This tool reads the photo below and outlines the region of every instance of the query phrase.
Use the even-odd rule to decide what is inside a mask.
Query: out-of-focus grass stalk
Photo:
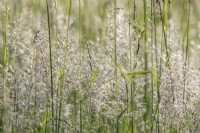
[[[131,0],[128,0],[128,22],[129,28],[128,26],[128,31],[129,43],[128,41],[129,45],[129,64],[130,62],[129,66],[130,65],[129,71],[132,72],[132,53],[131,38],[131,6],[130,8],[131,4]],[[131,91],[132,91],[132,83],[130,83],[130,90],[128,86],[127,87],[127,109],[128,107],[127,112],[127,117],[128,115],[127,121],[129,122],[125,122],[128,124],[128,128],[132,128],[129,130],[133,130],[132,123],[132,118],[133,120],[132,116],[131,118],[129,117],[132,110],[132,104],[129,104],[129,101],[131,101],[131,96],[129,96]]]
[[[67,27],[66,40],[66,44],[64,56],[64,62],[62,70],[61,80],[60,93],[60,99],[59,108],[58,123],[57,132],[59,133],[60,129],[60,123],[61,115],[62,105],[63,95],[62,97],[64,87],[65,71],[67,60],[67,50],[68,46],[69,34],[70,23],[71,9],[72,1],[70,0],[69,3],[70,1],[69,6],[68,19],[67,23]]]
[[[163,1],[163,9],[164,7],[163,11],[163,15],[165,28],[165,32],[167,33],[169,26],[169,22],[168,24],[169,20],[168,22],[169,18],[169,14],[170,6],[169,0],[165,0],[167,1]]]
[[[100,36],[100,40],[104,39],[102,38],[105,37],[105,29],[106,25],[105,27],[105,21],[106,15],[105,14],[106,10],[104,9],[107,7],[104,7],[108,5],[105,5],[103,1],[105,0],[99,0],[99,9],[98,7],[99,11],[99,15],[101,19],[102,22],[102,26],[100,30],[99,31],[100,35],[99,33]]]
[[[153,27],[152,27],[154,30],[154,40],[155,50],[155,54],[156,58],[155,56],[156,61],[156,65],[158,65],[158,57],[157,44],[157,29],[156,16],[156,10],[155,6],[156,4],[156,0],[152,0],[153,8],[152,6],[153,10],[153,20],[152,24],[153,22]]]
[[[47,123],[49,115],[49,107],[47,105],[44,117],[42,126],[43,130],[44,133],[48,133],[49,129],[48,131]]]
[[[117,0],[114,0],[114,63],[117,64]],[[119,96],[119,92],[118,83],[117,79],[118,81],[117,74],[117,70],[116,66],[114,72],[115,82],[115,86],[114,86],[116,89],[117,106],[118,109],[119,98],[118,100]],[[116,127],[116,133],[120,132],[119,131],[118,119],[117,118]],[[118,114],[118,111],[117,112]]]
[[[190,10],[191,0],[187,1],[189,2],[185,2],[187,3],[188,11],[186,12],[188,12],[187,16],[187,20],[186,35],[187,39],[186,44],[185,57],[185,61],[184,66],[186,70],[187,64],[189,64],[189,53],[190,39]],[[186,78],[186,72],[184,72],[184,83],[183,98],[183,103],[185,99],[185,90],[186,88],[185,89],[186,85],[185,87],[186,82],[185,84],[186,80],[185,82]]]
[[[133,92],[134,92],[136,88],[134,80],[133,79],[131,85],[131,89],[130,98],[131,98],[130,102],[131,108],[130,107],[131,112],[133,112],[135,108],[135,112],[136,111],[133,99]],[[137,125],[135,120],[133,116],[132,115],[130,123],[131,131],[133,133],[135,133],[137,130]],[[133,3],[134,8],[133,9],[133,13],[134,11],[133,16],[133,21],[135,24],[136,20],[136,0],[134,0]],[[137,54],[133,49],[134,54],[133,52],[134,57],[134,61],[136,61],[136,59],[137,55],[135,54]],[[137,34],[135,34],[133,37],[134,41],[136,39],[135,35]],[[134,69],[136,65],[134,67],[134,62],[133,64],[130,64],[133,66],[133,70]],[[135,31],[134,31],[135,33],[137,32]],[[136,30],[135,28],[134,30]]]
[[[149,130],[147,128],[149,121],[150,123],[151,116],[149,119],[150,113],[151,108],[150,110],[149,100],[151,99],[149,99],[148,90],[148,78],[146,74],[145,76],[145,81],[144,92],[144,96],[143,101],[144,99],[144,103],[146,106],[146,111],[143,116],[144,117],[145,127],[145,131]],[[144,54],[145,66],[145,71],[147,71],[148,67],[148,52],[147,37],[147,4],[146,0],[143,0],[144,17],[144,40],[145,50],[144,52],[145,56]]]
[[[61,85],[62,81],[62,74],[61,76],[62,72],[61,70],[63,69],[59,70],[61,71],[58,71],[56,75],[57,75],[57,79],[56,82],[57,84],[55,89],[56,91],[56,100],[55,109],[56,107],[55,112],[55,122],[56,120],[55,126],[55,130],[57,133],[59,129],[58,126],[60,124],[58,124],[60,121],[59,117],[58,119],[59,115],[59,111],[60,107],[59,105],[60,101],[58,100],[59,98],[59,96],[62,84]]]
[[[131,116],[131,112],[133,112],[133,89],[135,86],[133,81],[131,81],[130,86],[130,90],[128,87],[127,92],[127,97],[128,95],[127,99],[128,103],[127,101],[127,109],[128,113],[127,116],[128,116],[127,120],[128,122],[127,121],[128,125],[128,132],[133,132],[135,131],[135,127],[137,127],[133,125],[135,124],[133,116]],[[129,45],[129,60],[130,66],[129,71],[132,72],[133,72],[133,68],[132,55],[132,43],[131,45],[132,38],[136,39],[134,38],[136,37],[131,37],[131,0],[128,0],[128,22],[129,26],[128,29],[129,43],[128,41]],[[136,4],[134,0],[134,9],[133,20],[135,21],[136,8]]]
[[[18,121],[18,114],[17,116],[18,110],[18,96],[19,90],[18,89],[14,90],[13,94],[14,92],[13,97],[14,95],[13,100],[13,112],[17,114],[16,115],[12,117],[15,117],[13,119],[15,120],[12,120],[16,122],[14,122],[15,124],[16,125],[12,125],[12,132],[16,132],[17,131]],[[15,77],[13,85],[16,89],[16,81],[17,81]]]
[[[151,89],[150,104],[150,125],[149,123],[151,130],[152,133],[153,131],[153,124],[154,126],[153,122],[154,122],[152,118],[153,114],[153,105],[154,99],[153,101],[154,86],[153,81],[153,77],[151,74]],[[151,0],[151,12],[149,13],[151,13],[150,17],[151,21],[151,44],[155,43],[154,42],[154,28],[153,30],[154,24],[153,26],[154,22],[153,24],[154,18],[153,19],[154,9],[154,4],[153,0]],[[153,58],[154,54],[155,53],[151,52],[151,66],[154,67],[153,64]]]
[[[169,20],[168,22],[169,16],[169,11],[170,5],[170,1],[163,1],[163,5],[161,8],[161,4],[160,1],[156,1],[157,5],[158,4],[161,21],[162,27],[162,32],[164,39],[164,43],[166,54],[166,64],[165,64],[170,70],[170,66],[169,62],[170,58],[170,54],[169,52],[167,38],[168,38],[167,35],[169,24]],[[159,126],[160,120],[160,91],[159,87],[161,83],[161,79],[160,81],[162,74],[162,58],[160,58],[160,69],[158,75],[159,75],[157,83],[157,94],[158,92],[157,99],[158,100],[156,114],[157,114],[156,121],[156,132],[160,132],[160,124]],[[156,22],[154,18],[155,28],[155,43],[157,46],[156,31]],[[161,47],[160,49],[161,53],[160,57],[162,57],[162,51],[163,49],[162,44],[161,42]],[[163,6],[163,10],[162,8]],[[155,19],[155,16],[154,17]]]
[[[61,75],[59,71],[57,72],[57,76],[58,80],[54,83],[57,84],[55,89],[56,91],[56,95],[54,99],[55,99],[55,131],[58,132],[57,129],[58,131],[58,124],[60,120],[59,118],[58,120],[59,113],[58,115],[59,111],[59,106],[58,108],[59,100],[59,90],[61,86],[59,80],[60,75]],[[53,35],[53,40],[57,40],[58,28],[58,22],[57,17],[58,19],[57,6],[57,2],[58,1],[54,0],[55,10],[55,17],[54,15],[55,23],[55,27]],[[56,54],[58,54],[57,52]]]
[[[130,72],[132,72],[132,52],[131,39],[131,10],[130,6],[131,4],[130,0],[128,0],[128,24],[129,22],[128,26],[129,25],[128,29],[129,43],[129,57],[130,59],[129,58],[130,68]]]
[[[51,90],[51,109],[52,123],[53,133],[54,131],[55,126],[54,123],[54,96],[53,92],[54,94],[53,90],[54,92],[53,87],[53,73],[52,58],[52,50],[51,35],[51,29],[50,20],[49,7],[48,0],[46,0],[46,5],[48,24],[48,35],[49,39],[48,37],[49,41],[48,39],[49,43],[49,51],[50,65],[50,76]]]
[[[8,63],[7,65],[8,60],[7,55],[8,57],[7,48],[7,43],[8,25],[9,7],[9,0],[6,0],[6,7],[5,5],[6,14],[4,20],[4,26],[3,43],[3,52],[2,50],[3,56],[2,54],[3,60],[3,92],[2,107],[1,112],[2,118],[1,122],[2,120],[2,125],[3,129],[2,129],[4,133],[10,132],[10,117],[9,110],[10,112],[9,107],[9,91],[7,87],[7,82],[6,78],[7,72],[6,72],[7,67]]]
[[[164,22],[166,22],[164,17],[165,15],[164,16],[160,1],[157,1],[157,3],[159,7],[160,16],[162,24],[162,31],[164,39],[164,42],[166,54],[166,66],[169,67],[169,58],[170,60],[168,47],[167,40],[167,30],[166,23]],[[164,5],[163,7],[165,7]],[[162,52],[162,49],[161,50]]]
[[[160,65],[158,75],[157,88],[156,86],[157,90],[157,106],[155,114],[156,118],[156,132],[159,133],[160,131],[160,88],[159,88],[161,83],[161,79],[160,81],[162,74],[162,64],[163,58],[162,60],[163,51],[162,53],[163,49],[163,44],[161,41],[160,54],[161,54],[160,57]],[[168,68],[169,66],[169,54],[167,40],[167,30],[165,18],[166,15],[163,13],[164,8],[162,11],[162,9],[160,1],[155,0],[157,1],[153,2],[156,3],[158,5],[160,18],[161,18],[162,32],[162,34],[164,38],[164,42],[166,54],[166,64],[165,64]],[[157,39],[156,23],[155,19],[154,18],[155,27],[155,43],[157,46],[157,41],[156,37]],[[163,9],[164,7],[165,9],[165,4],[163,2]],[[154,9],[154,14],[156,13],[156,9]],[[156,16],[153,17],[155,18]],[[155,76],[154,79],[155,81]],[[164,2],[166,1],[162,1]]]
[[[82,126],[82,45],[81,38],[82,30],[82,26],[81,21],[82,23],[81,18],[81,1],[79,0],[79,28],[78,26],[79,30],[79,39],[78,37],[79,41],[79,89],[80,93],[79,96],[80,94],[79,101],[79,106],[80,104],[79,110],[79,114],[80,112],[79,117],[80,121],[79,126],[80,133],[84,132],[83,131]]]
[[[153,83],[152,87],[152,91],[154,86],[157,88],[158,97],[157,95],[158,98],[157,109],[155,113],[153,113],[155,114],[151,116],[154,117],[155,117],[157,113],[156,124],[156,132],[159,133],[160,129],[159,131],[159,120],[160,106],[160,93],[158,81],[155,70],[154,71],[154,67],[153,60],[152,61],[152,71],[151,69]],[[153,109],[153,99],[152,101],[152,111]],[[153,133],[153,128],[154,128],[152,124],[152,130],[151,130]],[[152,93],[152,98],[153,96],[153,91]]]
[[[188,0],[188,4],[187,5],[188,9],[188,13],[187,16],[188,14],[187,19],[187,28],[186,26],[187,33],[187,37],[186,50],[185,60],[185,64],[188,64],[189,62],[189,54],[190,40],[190,12],[191,8],[190,10],[191,0]]]
[[[34,88],[34,126],[33,124],[34,128],[33,131],[34,129],[34,133],[36,133],[37,129],[37,121],[36,117],[37,111],[37,92],[38,94],[37,87],[37,82],[35,79],[35,84],[36,86]],[[34,65],[36,71],[37,67],[36,67],[38,64],[38,52],[36,49],[35,60],[35,67]]]
[[[180,18],[182,19],[180,19],[181,29],[182,34],[183,32],[182,37],[182,51],[183,55],[182,55],[184,58],[185,54],[184,56],[185,50],[185,45],[184,44],[185,38],[186,34],[185,36],[186,31],[184,29],[184,24],[185,20],[184,22],[186,12],[185,7],[186,3],[185,0],[181,0],[181,4],[182,8],[181,11],[182,13]]]
[[[114,63],[117,64],[117,0],[114,0]],[[115,78],[115,80],[116,84],[115,82],[116,91],[117,101],[118,101],[119,92],[118,88],[117,77],[117,70],[115,66],[114,74]]]
[[[58,14],[58,13],[57,9],[58,11],[57,7],[58,9],[57,4],[57,0],[54,0],[55,10],[55,16],[53,16],[53,18],[55,22],[55,27],[53,36],[53,40],[55,40],[57,38],[58,28],[58,18],[57,20]]]

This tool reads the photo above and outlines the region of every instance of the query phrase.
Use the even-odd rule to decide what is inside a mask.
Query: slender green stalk
[[[133,90],[135,90],[135,84],[133,80],[133,83],[131,85],[131,101],[130,102],[131,106],[131,110],[130,108],[131,112],[135,111],[133,109],[134,105],[133,98]],[[130,121],[131,127],[131,131],[132,133],[135,132],[136,128],[136,121],[135,123],[134,118],[132,115],[131,119],[131,123]]]
[[[133,98],[133,93],[136,88],[134,80],[132,80],[130,91],[130,112],[133,112],[135,108],[135,105],[133,100],[134,96]],[[136,122],[133,116],[132,116],[130,121],[131,133],[135,133],[137,131],[136,129],[137,125],[136,127]],[[133,10],[134,14],[133,12],[133,21],[135,24],[136,20],[136,0],[134,0],[133,5],[134,5]],[[136,54],[138,53],[136,52],[134,54],[133,52],[134,57],[134,60],[136,60],[137,56]],[[132,69],[133,67],[132,71],[135,69],[136,65],[134,67],[134,62],[133,64],[130,64],[133,66]],[[137,39],[135,38],[137,37],[133,36],[133,40]],[[134,50],[132,51],[134,52]],[[136,62],[135,64],[137,64]]]
[[[150,104],[150,116],[151,120],[150,121],[151,132],[153,132],[153,127],[154,129],[153,124],[153,119],[151,117],[153,116],[153,102],[154,102],[153,98],[154,94],[153,96],[154,91],[153,76],[151,76],[151,89]],[[154,30],[153,25],[154,27],[153,22],[154,20],[153,15],[154,10],[153,6],[154,8],[153,2],[154,4],[153,0],[151,0],[151,42],[153,45],[154,41]],[[152,51],[151,58],[151,63],[152,65],[151,66],[153,67],[153,53]]]
[[[117,24],[116,26],[117,22],[117,0],[114,0],[114,63],[117,64]],[[118,102],[119,93],[117,79],[117,69],[115,68],[114,72],[115,80],[116,84],[115,82],[116,92],[117,100]]]
[[[35,79],[35,83],[34,81],[35,85],[34,90],[34,117],[35,115],[34,120],[34,133],[36,133],[36,128],[37,124],[36,120],[37,108],[38,103],[37,100],[37,92],[38,94],[37,86],[37,82]],[[34,67],[36,68],[34,68],[36,71],[38,64],[38,52],[36,49],[35,60],[35,66]]]
[[[190,39],[190,10],[191,0],[189,0],[188,3],[188,9],[187,24],[186,30],[187,38],[186,46],[185,57],[185,61],[184,66],[186,71],[187,64],[189,63],[189,53]],[[186,84],[185,86],[186,82],[186,72],[184,72],[184,82],[183,97],[183,103],[185,99],[185,92]]]
[[[157,44],[157,29],[156,16],[156,11],[155,4],[157,3],[155,1],[157,0],[152,0],[153,2],[153,6],[155,7],[152,7],[153,9],[153,21],[154,35],[154,42],[155,48],[155,52],[156,58],[155,56],[156,60],[156,65],[158,65],[158,57]]]
[[[55,10],[55,18],[53,15],[53,19],[56,19],[54,20],[55,22],[55,26],[53,35],[53,39],[54,41],[57,37],[58,31],[58,21],[57,17],[58,17],[57,5],[57,1],[55,0],[54,0]]]
[[[186,4],[185,0],[181,0],[182,10],[181,8],[182,13],[180,21],[181,25],[181,30],[183,34],[182,37],[182,51],[183,55],[182,55],[184,58],[185,54],[184,56],[185,51],[185,47],[184,42],[185,41],[186,31],[184,29],[184,21],[186,12],[185,9],[185,4]]]
[[[117,0],[114,0],[114,63],[117,64]],[[119,96],[118,84],[117,79],[118,81],[117,75],[117,71],[116,66],[114,72],[115,82],[115,86],[114,86],[116,89],[117,106],[118,108],[118,106],[119,98],[118,100]],[[119,131],[118,119],[117,118],[116,129],[116,133],[120,132]]]
[[[72,1],[70,0],[69,11],[68,17],[67,28],[66,43],[66,47],[64,57],[64,62],[62,70],[61,82],[60,91],[60,99],[59,112],[58,123],[58,127],[57,131],[58,129],[58,133],[60,132],[60,121],[61,115],[62,105],[63,95],[62,97],[64,87],[64,83],[65,71],[67,59],[67,52],[69,37],[69,27],[70,29],[69,25],[70,23],[71,9]]]
[[[129,71],[131,72],[133,71],[132,58],[132,53],[131,38],[131,6],[130,8],[131,4],[131,0],[128,0],[128,19],[129,25],[128,29],[129,43],[129,63],[130,67]],[[127,88],[127,106],[128,110],[127,108],[127,114],[129,118],[130,114],[133,110],[132,103],[133,105],[132,100],[132,95],[129,94],[131,93],[132,94],[132,91],[133,85],[134,84],[130,83],[130,91],[129,88]],[[127,119],[129,125],[129,129],[130,127],[132,132],[133,132],[133,117]],[[131,102],[129,106],[129,101]]]
[[[168,23],[169,18],[169,14],[170,4],[168,0],[167,0],[163,2],[163,9],[164,7],[163,12],[163,16],[164,22],[166,33],[167,33],[169,26],[169,21]]]
[[[59,104],[58,106],[59,102],[59,99],[58,101],[59,95],[59,90],[61,85],[60,84],[59,78],[61,77],[60,74],[61,76],[60,71],[58,71],[57,74],[57,78],[56,82],[57,84],[55,89],[56,91],[56,97],[55,110],[55,119],[56,121],[55,125],[56,129],[55,127],[57,133],[58,127],[58,123],[59,121],[58,117],[59,113],[58,115],[59,111]]]
[[[81,36],[82,29],[81,20],[81,1],[79,0],[79,88],[80,94],[79,94],[80,96],[79,101],[80,99],[79,104],[79,112],[80,112],[79,116],[80,122],[79,126],[81,127],[79,127],[80,133],[84,132],[83,131],[82,126],[82,51]]]
[[[169,5],[171,3],[167,3],[170,1],[163,1],[163,9],[164,7],[163,11],[161,7],[160,1],[157,0],[156,3],[157,3],[159,7],[160,15],[162,26],[162,33],[164,38],[164,42],[166,54],[166,63],[165,65],[170,69],[169,61],[170,59],[170,55],[168,47],[167,36],[168,25],[168,21]],[[159,88],[161,83],[161,79],[160,81],[162,74],[162,51],[163,47],[161,42],[161,46],[160,51],[161,51],[160,62],[160,66],[158,82],[157,89],[157,94],[158,92],[157,98],[158,100],[156,114],[157,114],[156,123],[156,132],[160,133],[160,117],[159,119],[160,115],[160,99],[161,101],[160,94],[160,88]],[[155,38],[155,43],[157,43],[157,39]],[[155,36],[156,38],[156,28],[155,30]]]
[[[131,3],[130,0],[128,0],[128,19],[129,25],[128,29],[129,43],[129,51],[130,49],[129,54],[129,56],[130,60],[129,58],[130,68],[130,72],[132,72],[132,52],[131,39],[131,13],[130,9],[131,11],[130,7]]]
[[[162,56],[160,58],[159,76],[158,79],[157,94],[157,100],[158,100],[157,104],[156,115],[157,113],[156,122],[156,133],[160,133],[160,123],[159,125],[160,121],[160,100],[161,102],[160,98],[161,100],[160,95],[160,89],[161,79],[160,81],[162,74]],[[161,56],[162,55],[162,43],[161,46],[160,50],[161,49]]]
[[[1,110],[2,120],[1,120],[2,122],[3,132],[8,133],[6,132],[10,132],[10,120],[9,116],[10,118],[9,109],[9,91],[7,87],[7,82],[6,78],[7,76],[7,72],[6,72],[7,67],[8,63],[7,65],[8,60],[7,55],[8,57],[7,49],[7,45],[8,39],[7,41],[8,29],[8,18],[9,12],[8,8],[9,4],[9,0],[6,0],[6,14],[4,20],[4,26],[3,43],[3,56],[2,54],[3,60],[3,97],[2,102],[3,106]]]
[[[43,127],[43,131],[46,133],[48,132],[47,123],[49,115],[49,107],[47,105],[46,109],[43,122],[43,126],[41,127]]]
[[[166,53],[166,66],[170,67],[169,66],[169,58],[170,60],[168,47],[167,40],[167,33],[166,29],[167,29],[164,17],[161,6],[160,1],[157,1],[159,7],[161,20],[162,24],[162,29],[164,40],[165,47]]]
[[[186,58],[185,63],[187,64],[189,61],[189,53],[190,39],[190,10],[191,0],[189,0],[188,3],[188,11],[187,24],[187,38],[186,51],[186,57],[185,55]]]
[[[147,4],[146,0],[143,0],[144,14],[144,37],[145,49],[145,53],[144,57],[145,61],[145,71],[147,71],[148,67],[148,47],[146,43],[147,41]],[[147,131],[146,126],[147,128],[147,123],[149,120],[150,113],[149,108],[149,103],[148,88],[148,82],[147,75],[145,75],[145,79],[144,94],[144,103],[146,106],[146,112],[145,112],[143,117],[144,117],[145,126],[145,130]]]
[[[50,22],[49,7],[48,0],[46,0],[46,8],[47,12],[48,24],[48,29],[49,43],[49,51],[50,65],[50,74],[51,88],[51,113],[52,119],[53,133],[54,131],[55,126],[54,123],[54,94],[53,90],[54,92],[53,85],[53,73],[52,58],[52,50],[51,35],[51,27]]]
[[[159,88],[161,83],[161,79],[160,81],[162,74],[162,60],[163,62],[162,57],[163,53],[162,51],[163,47],[163,43],[161,41],[160,52],[160,60],[159,71],[157,87],[157,106],[155,114],[156,118],[156,133],[159,133],[160,131],[160,88]],[[158,4],[158,7],[160,11],[160,14],[159,14],[161,18],[162,26],[162,34],[164,35],[164,39],[166,51],[166,60],[168,65],[168,50],[166,36],[164,29],[164,23],[162,15],[162,11],[160,3],[160,1],[156,0],[156,4]],[[157,31],[155,27],[155,42],[157,45]],[[155,18],[154,20],[155,22],[153,23],[156,23]],[[155,12],[156,14],[156,10],[155,8]],[[157,25],[154,26],[157,27]],[[156,17],[155,15],[154,17]]]
[[[80,105],[80,133],[84,132],[83,131],[82,126],[83,125],[82,122],[82,98],[79,102],[81,103],[79,103]]]

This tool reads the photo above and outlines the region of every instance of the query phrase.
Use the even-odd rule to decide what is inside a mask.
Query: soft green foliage
[[[199,57],[199,44],[200,38],[198,34],[199,30],[200,11],[198,8],[199,4],[198,0],[78,0],[6,0],[0,2],[0,110],[0,133],[5,133],[9,132],[16,133],[125,133],[160,133],[165,132],[174,133],[178,132],[183,133],[191,132],[196,133],[200,132],[200,92],[199,88],[200,84]]]

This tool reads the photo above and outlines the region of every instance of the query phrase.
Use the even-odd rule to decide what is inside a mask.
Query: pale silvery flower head
[[[198,105],[200,97],[199,96],[199,84],[200,86],[199,72],[195,67],[193,68],[190,66],[185,64],[179,38],[175,33],[174,35],[170,35],[168,44],[170,53],[169,66],[169,67],[164,64],[162,66],[161,87],[160,85],[161,103],[161,118],[164,119],[165,123],[165,127],[162,128],[166,128],[171,125],[169,124],[175,125],[177,124],[182,127],[185,132],[186,132],[190,131],[193,127],[191,127],[187,126],[187,117],[194,115],[196,115],[192,118],[189,120],[198,123],[198,117],[199,113],[197,113],[199,109]],[[172,32],[170,33],[174,33],[176,32]],[[196,116],[197,118],[194,117]]]

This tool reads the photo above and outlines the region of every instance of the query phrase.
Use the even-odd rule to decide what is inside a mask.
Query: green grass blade
[[[49,118],[49,115],[48,106],[45,112],[45,113],[42,125],[43,131],[45,133],[47,133],[47,122]]]
[[[121,131],[119,129],[119,121],[120,119],[126,111],[127,109],[126,107],[117,117],[117,124],[115,125],[117,125],[116,129],[117,127],[117,132]]]
[[[91,79],[88,86],[88,89],[90,89],[95,80],[96,77],[99,71],[98,68],[97,70],[93,72]]]
[[[129,83],[131,83],[131,80],[129,78],[124,72],[121,67],[117,64],[115,64],[115,66],[117,69],[121,74],[124,79]]]
[[[7,55],[9,54],[7,50],[8,48],[8,25],[9,11],[8,7],[9,9],[9,0],[6,0],[5,3],[6,4],[5,7],[5,16],[3,20],[4,20],[4,24],[3,39],[3,52],[2,50],[3,54],[2,52],[3,63],[2,61],[3,65],[3,83],[2,83],[3,85],[1,93],[3,93],[2,96],[3,96],[2,99],[3,104],[1,108],[2,118],[1,118],[2,120],[1,121],[3,132],[8,132],[12,131],[10,129],[10,115],[12,115],[8,112],[10,112],[9,97],[9,89],[7,85],[8,85],[7,81],[6,77],[7,79],[7,70],[6,70],[8,66],[8,59]]]
[[[51,27],[50,22],[49,7],[48,0],[46,0],[46,5],[47,15],[48,21],[47,19],[48,23],[48,35],[49,39],[48,37],[49,41],[48,39],[49,43],[49,51],[50,65],[50,75],[51,89],[51,106],[52,110],[51,114],[52,112],[51,116],[52,114],[52,119],[54,119],[54,96],[53,81],[53,73],[52,58],[52,50],[51,35]],[[52,120],[53,131],[54,133],[54,123]]]
[[[154,68],[154,66],[152,66],[152,68],[151,72],[153,77],[153,81],[154,85],[158,88],[157,76],[156,75]],[[153,64],[153,63],[152,62],[152,64]]]
[[[151,73],[150,71],[140,71],[136,72],[129,73],[126,75],[129,75],[133,78],[137,76],[145,75]]]
[[[70,26],[71,7],[72,3],[72,2],[71,0],[68,2],[70,2],[69,5],[70,3],[69,8],[69,12],[68,16],[67,29],[66,41],[66,45],[64,55],[64,61],[61,74],[61,79],[60,94],[60,99],[59,108],[58,123],[58,128],[57,126],[58,133],[60,132],[60,124],[61,112],[62,108],[63,96],[64,83],[65,75],[65,71],[67,59],[66,60],[67,56],[67,50],[68,46],[69,34],[68,36],[70,27],[69,24]]]
[[[122,69],[115,61],[112,56],[109,52],[108,50],[107,53],[110,57],[112,59],[112,63],[113,61],[115,63],[115,67],[121,74],[124,79],[129,83],[131,83],[131,81],[127,75],[126,75]]]

